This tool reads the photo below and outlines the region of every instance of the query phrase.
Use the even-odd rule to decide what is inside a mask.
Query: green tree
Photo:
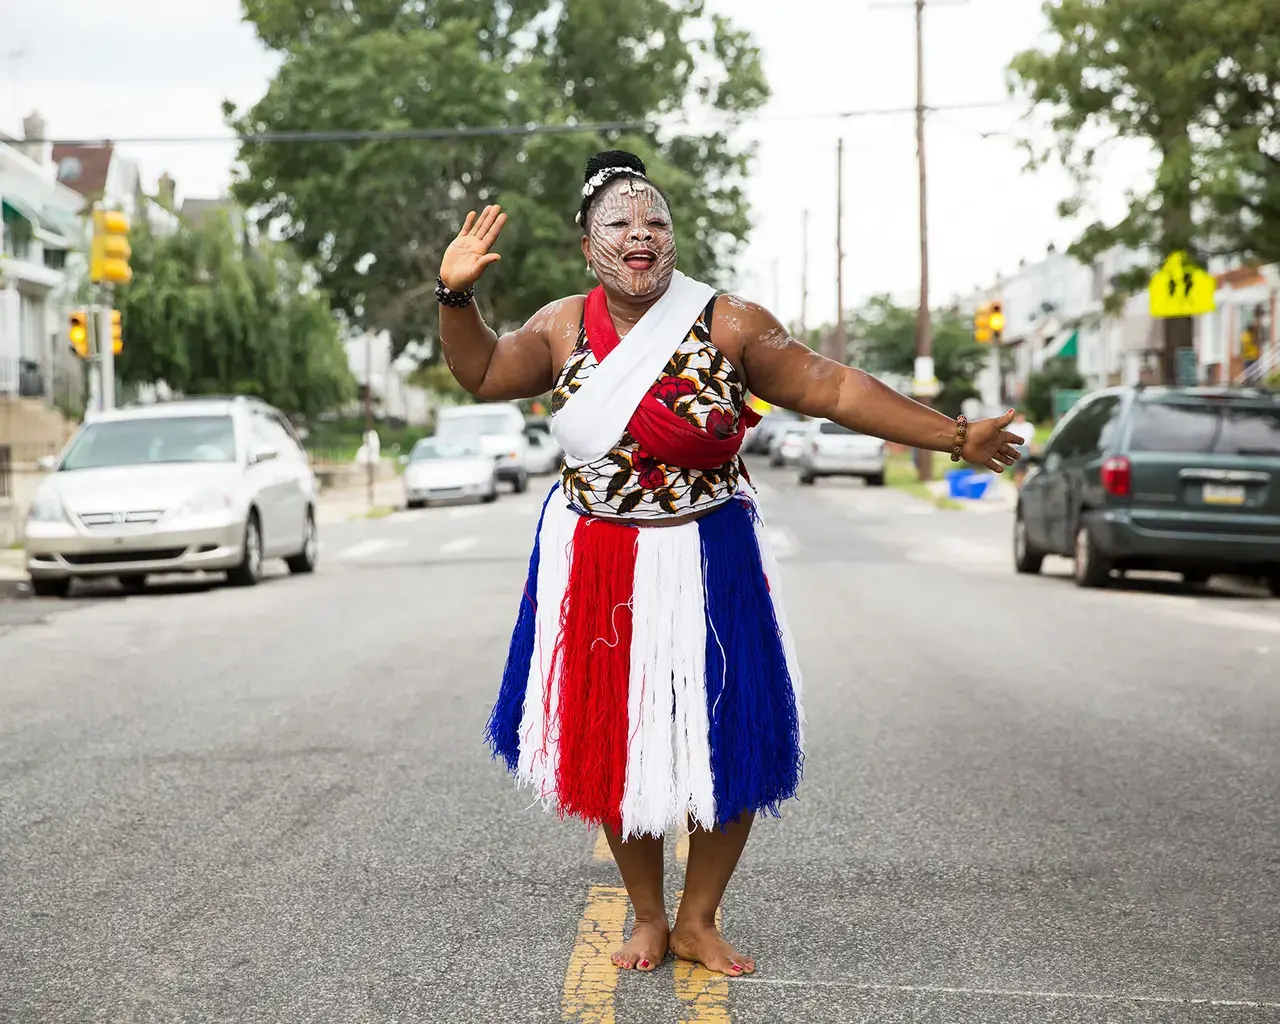
[[[850,329],[854,344],[858,346],[865,369],[873,374],[913,375],[916,352],[916,307],[898,306],[887,294],[875,297],[853,314]],[[933,404],[951,417],[960,414],[964,400],[979,396],[975,381],[982,368],[990,361],[990,347],[974,342],[970,321],[956,310],[946,309],[933,312],[935,374],[942,388]]]
[[[336,323],[324,295],[316,290],[305,267],[282,244],[270,242],[248,245],[226,216],[212,217],[196,228],[183,223],[171,234],[155,234],[145,217],[137,217],[131,237],[134,280],[117,291],[116,306],[121,310],[125,347],[117,363],[123,382],[148,384],[162,381],[183,394],[232,393],[257,395],[286,411],[309,418],[340,405],[355,393]]]
[[[1023,404],[1026,414],[1033,423],[1041,424],[1050,422],[1053,418],[1053,395],[1056,390],[1084,390],[1087,384],[1072,361],[1055,357],[1047,362],[1043,369],[1028,376]]]
[[[593,123],[646,124],[655,116],[687,110],[730,117],[756,110],[768,96],[757,47],[724,18],[704,16],[702,0],[639,0],[609,5],[587,0],[482,0],[243,0],[245,17],[283,61],[265,96],[249,110],[226,112],[238,132],[450,129],[462,126]],[[572,220],[580,199],[581,168],[592,151],[617,146],[638,151],[671,198],[680,233],[682,269],[720,284],[750,225],[742,184],[752,149],[731,142],[727,128],[668,138],[647,130],[349,142],[313,141],[282,144],[246,139],[240,150],[245,169],[235,194],[273,222],[303,257],[314,262],[335,307],[355,325],[390,332],[395,351],[435,333],[434,281],[441,254],[468,209],[499,200],[512,216],[501,245],[503,260],[479,299],[487,319],[500,328],[519,322],[549,300],[590,287]]]
[[[1051,42],[1016,55],[1010,66],[1010,88],[1048,111],[1056,142],[1047,150],[1030,149],[1033,167],[1056,155],[1074,179],[1075,191],[1059,207],[1064,216],[1079,214],[1105,171],[1107,152],[1120,140],[1148,145],[1157,163],[1150,188],[1129,195],[1126,215],[1114,224],[1095,222],[1087,226],[1070,251],[1087,264],[1116,244],[1151,253],[1151,260],[1113,281],[1117,300],[1142,286],[1160,261],[1171,252],[1183,249],[1202,259],[1215,253],[1254,256],[1270,261],[1280,257],[1280,152],[1276,103],[1280,57],[1280,27],[1272,0],[1054,0],[1042,4]],[[1176,348],[1190,343],[1190,320],[1172,321],[1173,336],[1164,353],[1166,378],[1172,379]]]

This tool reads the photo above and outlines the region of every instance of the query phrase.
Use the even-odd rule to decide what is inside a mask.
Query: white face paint
[[[621,179],[605,185],[590,207],[588,218],[588,260],[595,274],[606,289],[634,298],[656,297],[665,290],[675,269],[677,254],[671,215],[666,203],[656,189],[636,179]]]

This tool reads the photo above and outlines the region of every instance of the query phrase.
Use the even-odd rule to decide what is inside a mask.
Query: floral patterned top
[[[739,464],[736,458],[714,470],[704,471],[665,465],[642,449],[628,431],[613,450],[599,460],[576,468],[565,465],[561,484],[570,504],[582,513],[641,519],[671,518],[714,507],[738,492]],[[727,437],[736,432],[745,401],[745,390],[735,367],[711,342],[710,327],[715,301],[714,297],[668,362],[655,392],[660,401],[691,423],[717,436]],[[580,328],[577,343],[556,381],[551,400],[553,417],[582,385],[598,364],[587,339],[585,326]]]

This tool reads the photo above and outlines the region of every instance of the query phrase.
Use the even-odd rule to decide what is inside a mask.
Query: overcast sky
[[[835,155],[837,138],[845,137],[845,304],[884,290],[909,298],[916,290],[918,259],[914,122],[910,115],[840,119],[822,115],[858,109],[910,106],[914,101],[914,28],[911,7],[883,8],[862,0],[710,0],[712,5],[752,31],[762,47],[774,99],[747,134],[759,142],[759,160],[750,183],[755,229],[739,269],[737,289],[793,321],[801,311],[802,213],[809,209],[809,323],[829,322],[835,314]],[[250,104],[263,93],[276,63],[241,20],[238,0],[40,0],[0,0],[5,31],[0,39],[0,130],[17,135],[23,115],[38,107],[55,137],[189,136],[226,133],[220,103]],[[1060,222],[1054,207],[1069,189],[1064,175],[1056,169],[1025,175],[1015,139],[1025,128],[1020,104],[931,114],[928,130],[932,297],[943,302],[1043,254],[1049,242],[1063,247],[1074,238],[1074,226]],[[928,102],[936,104],[1005,102],[1005,67],[1013,54],[1036,43],[1043,26],[1039,0],[972,0],[960,5],[937,3],[926,14],[926,85]],[[177,179],[180,195],[211,196],[226,188],[236,147],[230,144],[130,146],[149,184],[166,170]],[[1098,210],[1113,217],[1125,187],[1142,180],[1143,155],[1124,151],[1109,163]],[[110,78],[95,73],[94,51],[113,55]]]

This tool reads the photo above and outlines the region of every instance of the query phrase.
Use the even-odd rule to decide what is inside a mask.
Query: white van
[[[513,403],[495,403],[454,407],[440,410],[437,417],[436,436],[443,440],[479,440],[482,452],[494,459],[498,479],[511,483],[516,493],[525,492],[528,481],[528,442],[525,436],[525,420],[519,406]]]

